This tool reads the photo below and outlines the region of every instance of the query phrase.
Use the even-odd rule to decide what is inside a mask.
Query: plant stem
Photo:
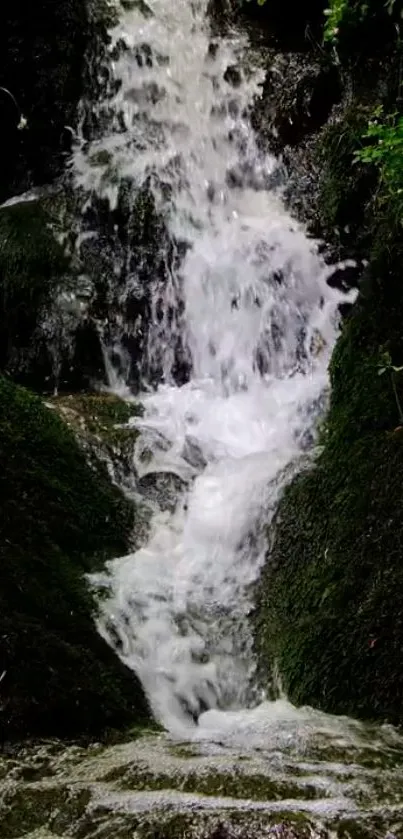
[[[395,377],[395,373],[392,371],[391,375],[393,391],[394,391],[395,399],[398,411],[399,421],[400,424],[403,425],[403,411],[399,396],[397,390],[396,382]]]

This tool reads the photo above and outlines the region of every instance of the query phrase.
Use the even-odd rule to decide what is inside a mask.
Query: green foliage
[[[325,11],[326,18],[323,35],[324,41],[337,47],[345,45],[350,50],[354,50],[354,57],[369,46],[371,50],[375,47],[378,38],[379,46],[383,46],[383,37],[396,40],[396,36],[399,32],[400,21],[403,8],[402,0],[330,0],[329,6]]]
[[[382,106],[378,106],[375,110],[362,137],[363,145],[354,154],[355,161],[376,167],[379,175],[379,190],[377,194],[377,201],[381,206],[387,204],[391,217],[393,216],[395,224],[401,225],[403,218],[403,117],[396,112],[385,115]]]
[[[382,375],[387,372],[399,373],[403,370],[403,366],[396,366],[392,364],[391,356],[389,352],[384,352],[386,353],[382,353],[380,362],[378,366],[378,375]]]
[[[0,672],[6,672],[0,684],[0,737],[5,738],[27,734],[78,734],[113,724],[124,725],[146,714],[144,697],[135,677],[130,675],[96,632],[92,615],[92,603],[84,577],[85,573],[96,569],[103,560],[126,552],[134,521],[134,508],[111,484],[104,468],[89,467],[72,433],[52,410],[45,407],[40,399],[0,376],[0,492],[3,500],[0,530],[0,564],[2,581],[0,595]]]
[[[336,42],[339,32],[339,28],[348,9],[349,4],[349,0],[332,0],[330,7],[325,10],[326,20],[324,30],[324,40],[328,42]]]

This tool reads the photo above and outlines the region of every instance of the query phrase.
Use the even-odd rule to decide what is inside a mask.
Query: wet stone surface
[[[282,839],[302,839],[306,837],[380,839],[403,836],[403,808],[399,803],[403,772],[403,752],[397,746],[397,736],[384,731],[384,740],[375,741],[372,733],[357,729],[357,739],[343,742],[341,734],[332,738],[319,731],[303,743],[303,738],[283,750],[259,748],[241,749],[227,742],[221,744],[206,740],[174,741],[166,735],[136,731],[134,740],[108,747],[98,744],[64,746],[56,741],[13,749],[0,757],[0,834],[4,839],[64,837],[104,837],[192,837],[204,839],[241,839],[248,837],[278,837]],[[202,734],[195,727],[193,736]]]

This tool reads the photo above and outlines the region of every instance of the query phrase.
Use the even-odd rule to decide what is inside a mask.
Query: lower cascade
[[[37,497],[52,510],[52,526],[40,533],[54,551],[58,531],[66,527],[66,553],[55,550],[63,583],[79,587],[67,561],[73,555],[96,603],[94,621],[87,592],[62,612],[68,631],[61,647],[74,682],[75,652],[81,642],[99,655],[87,683],[90,660],[80,657],[74,694],[81,740],[66,726],[66,743],[49,737],[6,747],[0,754],[0,835],[6,839],[257,839],[403,839],[403,739],[399,729],[387,723],[367,723],[307,706],[296,707],[284,692],[276,661],[270,662],[271,687],[263,690],[255,651],[256,589],[264,564],[270,561],[268,530],[291,479],[311,465],[322,443],[320,429],[329,400],[329,364],[345,310],[358,293],[335,288],[334,274],[356,266],[352,259],[330,264],[321,246],[285,207],[287,179],[281,159],[262,151],[251,114],[265,80],[259,47],[240,24],[216,36],[206,0],[123,0],[117,4],[108,55],[99,56],[99,102],[80,101],[78,130],[65,126],[73,149],[62,184],[68,185],[75,266],[79,265],[80,295],[65,294],[65,313],[59,334],[72,336],[82,316],[85,345],[89,320],[98,370],[105,368],[107,381],[88,394],[78,376],[77,394],[55,393],[40,402],[0,376],[0,391],[12,423],[34,416],[28,448],[30,470],[43,455],[35,430],[42,426],[60,473]],[[138,725],[116,735],[115,676],[124,685],[125,725],[136,710]],[[104,680],[111,706],[94,726],[87,725],[88,697],[101,696]],[[36,611],[20,645],[35,659],[35,646],[41,648],[40,619]],[[87,509],[96,527],[84,549],[99,562],[85,563],[76,544],[76,532],[85,533]],[[83,498],[78,524],[67,525],[53,496],[68,496],[67,512]],[[46,732],[35,702],[16,708],[16,731],[25,712]],[[389,356],[382,371],[392,377],[392,399],[398,400],[395,375],[403,369]],[[35,191],[9,199],[0,208],[8,210],[38,199]],[[0,713],[9,713],[2,692],[10,674],[0,666]],[[67,366],[61,341],[54,350],[59,372]],[[35,493],[16,483],[24,505]],[[80,445],[71,457],[70,425]],[[371,651],[378,641],[375,630],[365,642]],[[79,412],[86,401],[93,400],[85,421]],[[96,735],[103,727],[114,733],[98,742]],[[43,611],[63,610],[43,599]],[[53,336],[56,307],[47,323]],[[72,484],[65,480],[65,469],[74,472]],[[30,528],[36,506],[28,507]],[[131,680],[138,704],[131,704]],[[96,287],[96,306],[88,303]]]

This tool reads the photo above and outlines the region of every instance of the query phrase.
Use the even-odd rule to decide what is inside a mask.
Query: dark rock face
[[[134,674],[125,668],[98,634],[93,621],[92,602],[84,577],[85,573],[96,569],[106,559],[127,551],[136,513],[132,505],[111,485],[106,471],[94,461],[89,467],[73,435],[60,419],[36,397],[2,377],[0,383],[0,437],[2,516],[0,531],[1,574],[0,613],[0,672],[4,673],[0,686],[0,736],[3,741],[17,737],[45,735],[70,736],[101,732],[108,726],[119,727],[148,719],[148,708],[140,685]]]
[[[259,131],[270,132],[272,148],[281,150],[286,146],[294,146],[301,142],[306,136],[318,130],[326,122],[335,103],[341,101],[342,87],[338,67],[326,62],[319,63],[301,53],[276,55],[267,73],[260,105],[255,108],[254,115],[255,124]]]
[[[110,208],[108,201],[93,196],[83,220],[77,216],[74,196],[63,190],[48,199],[22,202],[0,210],[0,367],[18,382],[39,392],[83,391],[106,382],[105,351],[114,367],[135,390],[144,382],[157,383],[164,375],[163,357],[157,356],[150,335],[151,328],[164,334],[173,365],[173,376],[181,383],[189,376],[189,361],[180,337],[179,323],[182,313],[180,298],[171,308],[165,304],[166,287],[184,249],[170,238],[163,219],[157,213],[151,187],[147,184],[140,190],[128,181],[122,181],[116,208]],[[76,247],[80,226],[84,233],[82,243]],[[71,230],[67,239],[65,231],[70,225]]]
[[[52,183],[61,173],[69,152],[80,99],[92,73],[91,56],[97,52],[100,62],[107,39],[106,30],[109,14],[103,0],[69,0],[59,5],[47,0],[30,3],[26,0],[18,0],[12,5],[2,4],[0,15],[0,202],[16,193],[20,194],[34,186]],[[32,202],[24,202],[0,210],[0,316],[1,322],[0,367],[17,381],[36,390],[48,392],[56,388],[83,389],[105,379],[104,362],[97,327],[88,312],[88,294],[84,302],[77,286],[79,266],[71,260],[74,242],[68,242],[62,216],[70,214],[68,224],[72,225],[74,211],[72,198],[67,192],[50,187],[48,196]],[[97,96],[99,83],[91,79],[92,95]],[[25,128],[20,122],[22,114],[28,120]],[[76,297],[76,311],[71,301]]]
[[[77,280],[78,266],[74,267],[67,250],[56,238],[61,232],[56,210],[50,213],[46,201],[27,201],[0,209],[0,368],[18,382],[41,392],[51,392],[55,389],[83,390],[104,379],[104,362],[98,333],[87,304],[87,315],[81,313]],[[75,306],[68,302],[72,294],[76,299]]]
[[[103,0],[66,0],[62,3],[55,3],[51,0],[39,0],[33,3],[28,0],[16,0],[13,4],[3,3],[0,12],[0,86],[10,91],[17,104],[5,93],[0,91],[0,119],[2,127],[0,142],[0,201],[14,192],[22,192],[33,184],[49,182],[59,171],[71,140],[71,135],[64,126],[74,126],[77,106],[87,74],[85,56],[92,42],[106,38],[105,19],[105,8]],[[22,131],[17,128],[21,111],[28,120],[27,128]]]
[[[167,371],[163,356],[157,357],[150,335],[150,326],[169,342],[173,378],[183,383],[189,375],[189,359],[180,339],[180,329],[171,328],[181,316],[181,303],[167,308],[163,300],[171,272],[177,264],[180,245],[172,241],[154,203],[152,184],[146,182],[140,189],[128,179],[121,180],[117,206],[110,207],[107,199],[89,195],[85,218],[81,217],[80,196],[71,189],[66,173],[55,188],[55,178],[62,175],[74,131],[79,98],[83,95],[104,105],[84,109],[82,130],[85,138],[99,137],[112,118],[107,96],[114,91],[106,56],[108,11],[103,0],[67,0],[59,10],[51,0],[42,0],[34,7],[24,0],[18,0],[16,7],[0,11],[0,114],[5,119],[0,142],[0,201],[14,192],[21,193],[33,185],[50,184],[48,197],[0,210],[0,287],[2,338],[0,342],[0,367],[20,383],[41,392],[85,390],[107,380],[105,357],[135,390],[146,379],[150,384],[160,381]],[[143,43],[135,55],[139,66],[165,62],[163,55],[153,55],[150,46]],[[157,101],[165,92],[145,86],[131,95]],[[21,131],[18,125],[21,113],[28,119],[27,127]],[[126,46],[121,42],[115,46],[115,59]],[[85,233],[85,240],[75,247],[80,233]]]
[[[130,386],[137,390],[141,383],[156,384],[164,378],[164,357],[156,352],[169,352],[172,359],[172,375],[177,382],[183,383],[189,376],[189,362],[186,349],[183,345],[179,325],[182,314],[180,295],[171,306],[166,306],[165,295],[172,271],[176,270],[184,249],[170,237],[164,220],[157,211],[151,183],[145,183],[140,190],[128,179],[121,182],[116,209],[110,208],[108,203],[94,197],[84,222],[86,227],[95,234],[82,243],[80,251],[80,269],[93,281],[94,295],[90,308],[91,316],[103,323],[103,340],[116,369],[120,368]],[[165,337],[165,347],[161,350],[162,341],[153,342],[151,330]],[[119,347],[120,359],[113,347]]]
[[[341,107],[346,95],[344,80],[339,67],[331,64],[326,56],[297,51],[280,52],[271,47],[268,52],[266,77],[261,97],[255,104],[252,115],[252,122],[262,146],[271,150],[282,160],[283,168],[287,175],[285,179],[284,197],[292,213],[304,222],[309,224],[315,236],[329,238],[320,218],[317,199],[323,163],[319,158],[319,138],[334,114]]]
[[[308,0],[302,3],[297,0],[286,0],[286,2],[267,2],[259,4],[256,0],[248,0],[244,2],[240,0],[209,0],[208,8],[214,29],[218,32],[240,18],[257,26],[271,41],[278,38],[282,46],[297,48],[305,46],[305,38],[307,31],[314,33],[320,31],[323,18],[323,12],[326,6],[325,0]]]

